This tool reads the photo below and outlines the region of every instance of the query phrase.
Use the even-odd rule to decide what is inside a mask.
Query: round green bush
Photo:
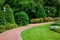
[[[27,12],[19,12],[15,14],[16,23],[20,26],[27,25],[29,23],[29,19],[27,14],[25,13]]]

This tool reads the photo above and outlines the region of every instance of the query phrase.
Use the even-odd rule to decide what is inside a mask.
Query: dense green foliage
[[[5,0],[0,0],[0,9],[2,9],[4,4]]]
[[[41,14],[44,13],[42,14],[46,15],[45,12],[44,8],[43,7],[43,0],[8,0],[10,1],[6,0],[7,3],[11,6],[14,11],[14,13],[18,12],[19,11],[25,11],[29,16],[29,18],[40,18],[40,16],[43,17]],[[43,16],[45,17],[47,16]],[[37,2],[36,3],[36,1],[37,1]],[[40,11],[40,9],[41,9],[41,10]],[[40,13],[40,12],[41,12],[42,13]],[[36,16],[36,14],[37,14],[37,15]]]
[[[30,20],[31,18],[41,18],[41,17],[46,17],[46,16],[55,17],[59,16],[60,13],[59,12],[59,10],[57,9],[58,7],[57,5],[60,5],[59,3],[59,0],[5,0],[5,4],[9,4],[14,11],[14,15],[16,12],[25,11],[29,16]],[[48,13],[48,10],[49,10],[49,13]],[[57,3],[58,2],[58,3]],[[45,8],[45,9],[44,9]],[[58,10],[58,11],[57,10]],[[43,13],[43,14],[42,13]],[[41,14],[42,14],[42,15]]]
[[[27,14],[24,12],[19,12],[15,14],[15,18],[18,25],[20,26],[27,25],[29,23],[29,19]]]
[[[50,16],[50,17],[56,17],[60,15],[60,12],[59,9],[60,9],[59,6],[60,5],[60,1],[59,0],[0,0],[1,3],[1,7],[4,4],[5,5],[5,4],[9,4],[14,11],[14,15],[16,12],[19,12],[19,11],[25,11],[29,15],[29,18],[40,18],[40,17],[46,17],[46,16]],[[49,10],[49,13],[48,13],[48,10]],[[44,9],[44,8],[46,8]],[[42,14],[43,13],[43,14]],[[42,15],[41,15],[42,14]]]
[[[46,6],[45,9],[46,12],[48,17],[50,16],[51,17],[57,17],[58,16],[57,9],[56,7]],[[49,10],[49,14],[48,12]]]

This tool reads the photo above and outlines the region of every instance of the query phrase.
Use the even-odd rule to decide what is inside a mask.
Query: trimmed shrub
[[[2,11],[0,9],[0,25],[3,25],[4,21],[4,15]]]
[[[7,25],[6,26],[0,25],[0,33],[4,32],[4,31],[8,30],[19,27],[15,24],[7,23]]]
[[[40,19],[31,19],[30,23],[40,23]]]
[[[55,19],[55,21],[60,20],[60,17],[53,18]]]
[[[49,20],[46,16],[44,19],[44,22],[49,22]]]
[[[56,18],[50,17],[48,17],[49,21],[51,22],[56,21],[60,19],[60,17],[54,17]]]
[[[6,18],[6,22],[8,22],[14,24],[15,22],[13,11],[7,3],[4,7],[6,8],[6,13],[5,14]]]
[[[27,14],[25,13],[27,12],[19,12],[15,14],[16,23],[20,26],[27,25],[29,23],[29,19]]]
[[[7,23],[6,27],[4,28],[7,30],[14,29],[12,28],[16,28],[19,27],[15,24]]]
[[[44,18],[40,18],[40,22],[43,23],[44,22]]]
[[[58,20],[60,18],[56,18],[48,17],[44,17],[46,18],[42,18],[32,19],[31,18],[30,23],[39,23],[48,22],[52,22]]]
[[[44,19],[42,18],[38,18],[36,19],[31,19],[30,23],[40,23],[44,22]]]
[[[54,21],[54,18],[50,17],[48,17],[49,21],[52,22]]]
[[[0,33],[4,32],[5,30],[5,26],[1,25],[0,26]]]

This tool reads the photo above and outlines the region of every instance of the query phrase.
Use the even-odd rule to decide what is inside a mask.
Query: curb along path
[[[47,22],[45,23],[33,24],[29,24],[28,26],[24,26],[17,28],[10,30],[7,31],[1,34],[0,35],[0,40],[22,40],[21,35],[20,37],[21,32],[25,30],[26,29],[30,28],[41,25],[46,24],[53,23],[51,22]]]

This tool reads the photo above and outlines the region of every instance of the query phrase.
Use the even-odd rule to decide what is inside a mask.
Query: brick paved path
[[[24,26],[17,28],[10,30],[3,32],[5,33],[0,34],[0,40],[22,40],[21,35],[20,37],[21,32],[25,30],[26,29],[34,27],[40,25],[52,23],[53,22],[47,22],[45,23],[33,24],[29,24],[28,26]]]

